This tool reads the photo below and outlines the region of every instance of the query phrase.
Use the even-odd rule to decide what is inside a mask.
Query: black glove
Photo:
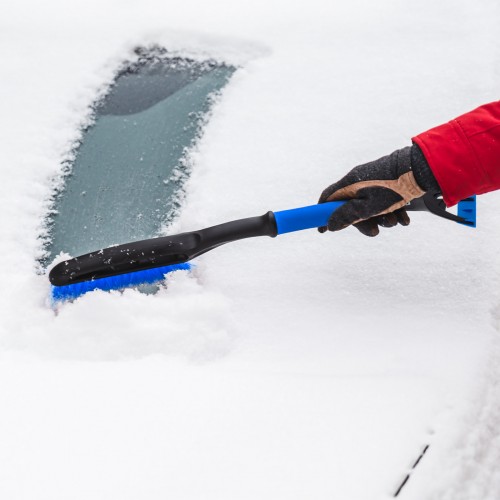
[[[350,200],[334,212],[328,222],[328,226],[318,228],[320,232],[340,230],[350,225],[354,225],[360,232],[368,236],[376,236],[379,232],[378,226],[387,227],[393,227],[399,223],[405,226],[410,223],[409,216],[403,207],[413,199],[422,196],[428,191],[439,192],[440,189],[424,156],[419,147],[415,144],[410,147],[406,147],[377,160],[354,168],[340,180],[326,188],[321,195],[318,203],[340,200]]]

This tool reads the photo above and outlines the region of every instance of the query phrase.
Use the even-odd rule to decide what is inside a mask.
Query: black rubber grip
[[[133,242],[96,251],[63,262],[54,267],[49,274],[49,279],[52,285],[61,286],[143,270],[186,262],[212,249],[229,242],[252,237],[263,236],[275,237],[277,233],[275,218],[273,212],[269,212],[261,216],[247,218],[229,222],[197,231]]]

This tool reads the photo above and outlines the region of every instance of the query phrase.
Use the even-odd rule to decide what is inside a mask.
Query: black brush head
[[[93,252],[59,263],[49,272],[49,280],[53,286],[63,286],[133,272],[186,262],[191,258],[200,241],[200,234],[193,232],[174,236],[149,239],[107,248]]]

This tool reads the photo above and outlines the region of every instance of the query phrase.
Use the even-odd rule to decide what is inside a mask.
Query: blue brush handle
[[[274,212],[278,235],[301,230],[326,226],[328,220],[333,212],[346,202],[344,201],[334,201],[325,203],[287,210]]]

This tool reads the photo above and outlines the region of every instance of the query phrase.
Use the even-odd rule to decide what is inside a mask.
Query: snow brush
[[[191,268],[189,261],[208,251],[226,243],[252,237],[263,236],[275,237],[278,235],[327,225],[328,219],[335,210],[345,203],[345,201],[336,201],[276,212],[269,212],[261,216],[242,219],[195,231],[134,242],[111,247],[93,252],[61,262],[50,271],[49,278],[52,285],[52,297],[54,301],[73,299],[87,292],[98,289],[108,291],[146,284],[151,284],[164,279],[165,274],[178,270],[187,270]],[[412,201],[405,208],[410,211],[427,211],[439,216],[475,228],[475,196],[459,202],[457,215],[447,212],[444,203],[438,195],[427,194]]]

